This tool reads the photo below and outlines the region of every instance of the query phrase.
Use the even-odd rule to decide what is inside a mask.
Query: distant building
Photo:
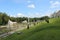
[[[25,20],[21,23],[27,23],[27,21]]]
[[[55,13],[51,15],[53,18],[60,17],[60,10],[56,12],[53,12]]]

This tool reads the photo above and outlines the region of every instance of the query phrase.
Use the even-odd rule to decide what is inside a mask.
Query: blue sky
[[[55,11],[60,10],[60,0],[0,0],[0,12],[6,12],[8,15],[17,17],[21,17],[25,16],[30,17],[39,17],[47,15],[49,16],[51,14]]]

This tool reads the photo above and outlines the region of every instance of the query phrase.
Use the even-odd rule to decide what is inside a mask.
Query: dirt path
[[[27,27],[22,27],[20,26],[19,28],[13,31],[8,32],[0,35],[0,39],[2,37],[3,38],[8,36],[20,30],[22,30],[26,28]],[[33,26],[32,24],[31,27]]]
[[[13,31],[8,32],[0,35],[0,38],[3,37],[1,38],[6,37],[20,30],[22,30],[26,28],[27,27],[20,27],[20,28]]]

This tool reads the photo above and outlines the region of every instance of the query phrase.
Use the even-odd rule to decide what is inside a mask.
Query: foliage
[[[12,20],[10,21],[21,23],[26,20],[27,22],[28,20],[28,18],[26,17],[11,17],[6,14],[7,13],[0,12],[0,25],[6,25],[8,22],[8,20]],[[29,21],[32,22],[37,22],[39,20],[45,20],[50,18],[47,16],[43,16],[45,17],[35,18],[37,17],[33,18],[29,18]]]
[[[27,29],[25,29],[19,32],[23,32],[21,34],[17,34],[17,32],[7,37],[6,37],[3,39],[1,40],[60,40],[60,18],[53,18],[55,19],[50,19],[50,23],[48,25],[45,21],[41,23],[39,23],[39,24],[35,26],[30,28],[29,30]]]
[[[9,17],[6,13],[4,13],[0,12],[0,25],[4,25],[8,23]]]
[[[44,16],[39,19],[41,20],[45,20],[50,18],[48,16]]]
[[[23,23],[21,22],[27,20],[27,18],[25,17],[17,17],[16,20],[18,23]]]

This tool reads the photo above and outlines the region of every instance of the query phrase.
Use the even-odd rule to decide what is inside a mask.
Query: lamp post
[[[28,16],[27,25],[27,29],[29,29],[29,18]]]

